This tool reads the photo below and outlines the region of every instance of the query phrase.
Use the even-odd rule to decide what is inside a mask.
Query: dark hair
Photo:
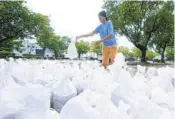
[[[100,11],[98,15],[101,16],[105,17],[107,21],[108,19],[108,18],[105,11],[101,11],[101,13]]]

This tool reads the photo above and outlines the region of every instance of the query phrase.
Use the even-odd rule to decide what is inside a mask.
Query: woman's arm
[[[94,30],[93,32],[90,32],[90,33],[78,36],[77,35],[77,39],[85,37],[93,36],[95,34]]]

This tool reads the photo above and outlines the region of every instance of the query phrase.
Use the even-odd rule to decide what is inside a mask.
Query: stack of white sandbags
[[[41,60],[39,61],[23,61],[19,60],[15,61],[12,58],[10,62],[3,62],[4,66],[2,66],[0,74],[0,119],[8,119],[12,118],[19,119],[48,119],[52,118],[68,119],[113,119],[117,118],[122,119],[163,119],[166,117],[169,119],[173,118],[173,113],[175,105],[173,96],[175,91],[172,84],[172,79],[174,76],[173,68],[168,67],[156,69],[154,68],[150,68],[146,71],[146,67],[137,66],[137,71],[135,75],[131,76],[130,72],[126,70],[126,68],[123,55],[119,53],[116,57],[116,62],[109,67],[109,71],[104,70],[103,68],[99,67],[99,63],[87,61],[80,62],[70,61],[62,63],[58,61]],[[51,103],[56,111],[50,110],[50,95],[52,94]],[[81,67],[79,70],[79,63],[81,63]],[[60,118],[58,113],[61,111]]]
[[[130,108],[125,104],[120,102],[119,108],[114,105],[108,97],[108,95],[95,93],[94,92],[90,90],[86,90],[86,91],[82,93],[78,96],[68,101],[64,107],[63,108],[60,114],[60,118],[63,119],[98,119],[96,118],[105,119],[117,119],[115,118],[124,119],[131,119],[130,115],[127,114],[127,110]]]

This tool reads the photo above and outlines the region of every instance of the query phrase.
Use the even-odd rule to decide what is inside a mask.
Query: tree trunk
[[[161,55],[161,63],[165,63],[164,58],[164,52],[162,52]]]
[[[165,63],[164,56],[166,48],[166,42],[163,48],[163,50],[161,54],[161,62],[164,63]]]
[[[44,58],[46,48],[43,48],[42,58],[43,57]]]
[[[81,53],[78,53],[78,57],[80,60],[81,54]]]
[[[146,49],[142,49],[141,52],[142,53],[141,56],[141,62],[146,62]]]
[[[55,50],[54,52],[56,60],[58,58],[58,54]]]
[[[147,48],[145,46],[138,44],[135,43],[134,45],[141,51],[141,62],[146,62],[146,52]]]

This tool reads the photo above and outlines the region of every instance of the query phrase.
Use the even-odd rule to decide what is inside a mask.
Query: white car
[[[153,58],[153,62],[160,62],[161,60],[161,56],[157,56]]]
[[[97,59],[98,61],[102,61],[102,54],[101,53],[97,55]]]
[[[54,54],[52,53],[45,53],[44,56],[45,58],[49,57],[47,58],[54,57]]]

